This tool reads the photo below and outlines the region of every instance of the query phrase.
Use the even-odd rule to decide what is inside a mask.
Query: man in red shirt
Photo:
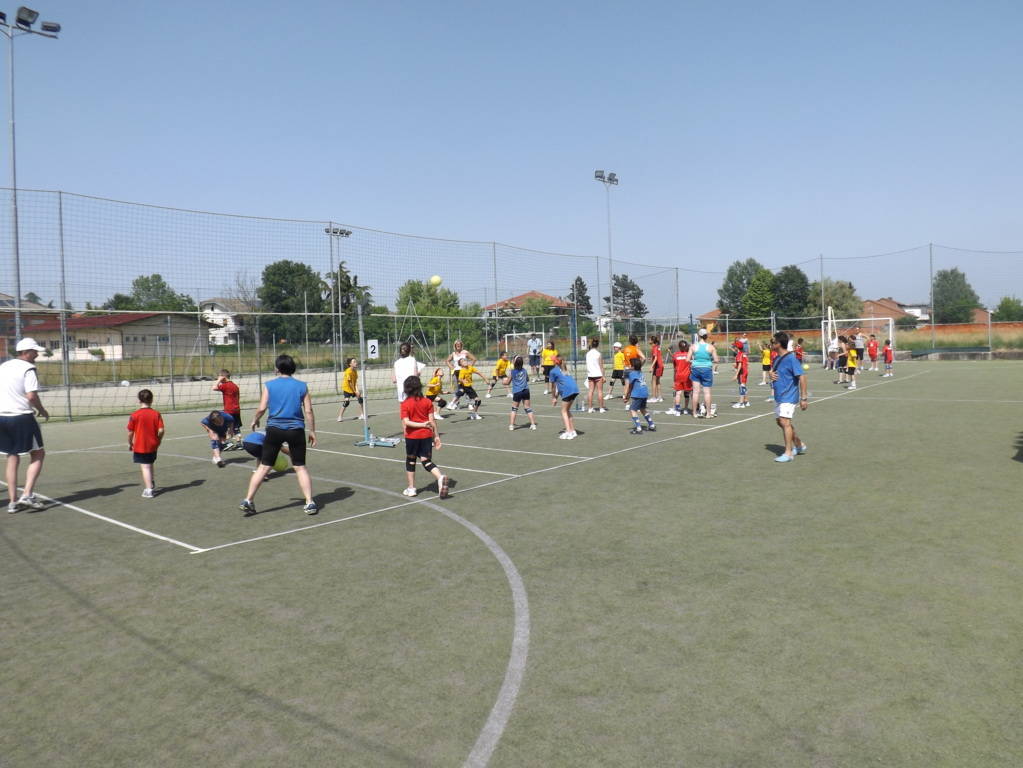
[[[751,405],[748,399],[748,391],[747,386],[749,370],[749,361],[748,356],[740,346],[737,350],[734,364],[735,368],[735,374],[732,378],[738,382],[740,399],[731,406],[734,408],[747,408]]]
[[[240,391],[238,386],[230,378],[230,373],[227,369],[223,369],[219,372],[218,379],[212,390],[221,392],[223,396],[223,411],[234,417],[234,425],[232,431],[232,437],[238,437],[241,432]],[[228,442],[224,450],[232,450],[240,447],[240,443]]]
[[[674,367],[674,407],[664,412],[668,415],[678,416],[690,414],[690,400],[692,391],[691,368],[691,362],[689,356],[689,345],[687,341],[681,339],[678,344],[678,350],[672,357],[672,363]],[[684,396],[684,409],[681,403]]]
[[[867,352],[871,362],[870,371],[878,371],[878,351],[879,345],[875,335],[871,334],[867,343]]]

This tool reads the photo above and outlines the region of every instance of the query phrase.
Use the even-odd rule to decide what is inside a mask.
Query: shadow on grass
[[[331,491],[324,493],[314,493],[313,498],[320,510],[320,512],[332,502],[340,502],[354,495],[354,490],[346,486],[339,486]],[[304,499],[296,497],[283,504],[263,509],[259,509],[256,515],[261,515],[284,510],[291,510],[297,507],[300,509],[304,506]]]
[[[298,721],[341,739],[358,744],[361,748],[374,751],[398,764],[411,766],[422,764],[415,757],[336,725],[315,714],[306,711],[229,677],[181,655],[159,640],[144,634],[102,608],[61,580],[24,552],[0,529],[0,538],[11,552],[35,572],[91,615],[179,667],[198,675],[213,684],[227,688],[272,711],[289,716]]]
[[[769,443],[765,443],[765,450],[767,450],[778,456],[784,453],[785,451],[784,445],[775,444]]]
[[[206,479],[196,479],[186,483],[181,483],[170,486],[163,486],[157,485],[157,496],[167,493],[188,488],[193,488],[204,484]]]
[[[140,486],[139,482],[130,482],[112,486],[91,488],[82,490],[67,496],[54,497],[56,501],[62,504],[76,504],[80,502],[99,497],[105,497],[117,495],[124,489]]]
[[[1018,436],[1016,440],[1016,455],[1012,458],[1019,462],[1023,462],[1023,431]]]

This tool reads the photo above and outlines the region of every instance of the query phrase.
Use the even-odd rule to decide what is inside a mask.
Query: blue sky
[[[926,300],[926,248],[908,260],[829,261],[935,243],[989,250],[1023,249],[1020,180],[1023,176],[1023,45],[1023,4],[1018,2],[710,3],[475,2],[245,3],[45,2],[37,10],[65,26],[60,40],[17,39],[18,186],[64,190],[163,205],[253,215],[331,220],[399,232],[504,243],[575,254],[607,254],[604,189],[591,178],[596,167],[618,172],[622,184],[611,192],[615,257],[642,263],[723,271],[734,259],[752,257],[773,268],[826,255],[828,275],[852,279],[863,296],[893,295],[904,300]],[[1023,255],[1001,258],[994,269],[983,256],[943,251],[937,267],[961,266],[986,303],[1023,290]],[[706,310],[716,299],[712,291],[690,303]]]

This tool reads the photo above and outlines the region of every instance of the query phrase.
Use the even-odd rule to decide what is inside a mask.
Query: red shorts
[[[688,377],[683,379],[675,379],[674,384],[674,391],[692,391],[692,379]]]

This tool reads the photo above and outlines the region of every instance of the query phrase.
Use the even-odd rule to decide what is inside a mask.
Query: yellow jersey
[[[613,360],[613,370],[617,370],[621,371],[624,370],[625,362],[625,356],[623,352],[619,351],[614,353]]]
[[[358,370],[350,367],[345,369],[342,379],[342,391],[346,393],[354,395],[357,394],[358,378]]]
[[[762,365],[767,366],[771,365],[771,349],[763,349],[761,355],[761,361]]]
[[[459,381],[462,387],[468,388],[472,386],[472,375],[478,371],[475,367],[471,365],[457,370]]]
[[[428,397],[434,397],[440,394],[442,390],[442,380],[440,376],[434,376],[429,380],[425,394]]]
[[[858,355],[857,351],[855,347],[849,347],[847,354],[847,368],[857,368],[857,359]]]
[[[555,349],[549,349],[545,348],[542,352],[542,365],[547,366],[553,366],[555,358],[558,357],[558,351]]]
[[[494,367],[493,376],[496,378],[502,378],[506,376],[506,372],[511,362],[507,359],[499,358]]]

